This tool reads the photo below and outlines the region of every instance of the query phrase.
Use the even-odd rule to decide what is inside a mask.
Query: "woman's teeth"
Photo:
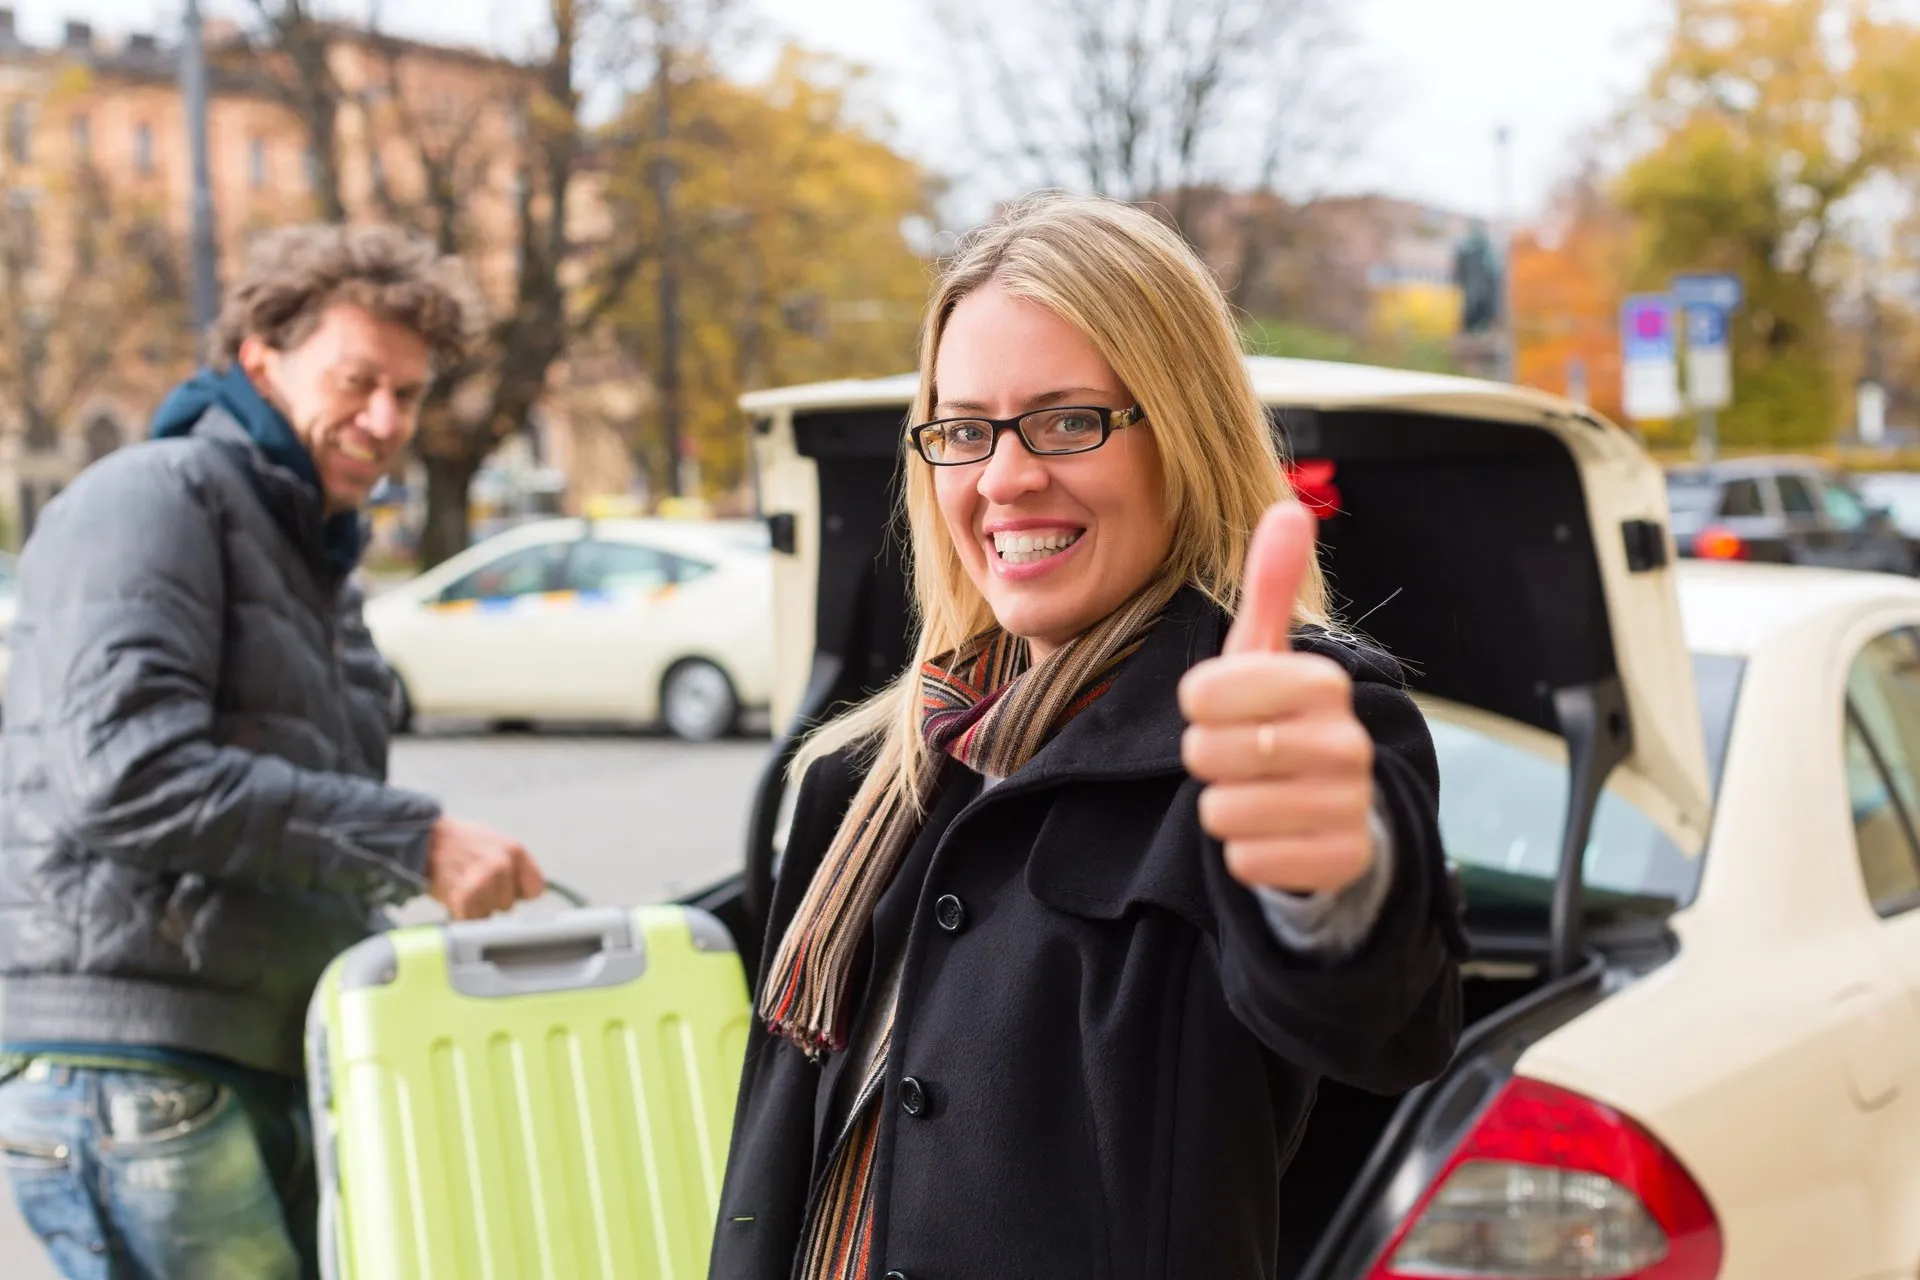
[[[1003,561],[1010,564],[1024,564],[1038,561],[1059,553],[1079,539],[1084,530],[1060,531],[1040,533],[996,533],[992,535],[996,552]]]

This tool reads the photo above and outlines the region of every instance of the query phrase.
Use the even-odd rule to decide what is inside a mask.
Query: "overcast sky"
[[[1577,162],[1579,140],[1640,85],[1659,50],[1668,0],[1341,0],[1349,6],[1365,60],[1370,122],[1356,154],[1318,182],[1324,188],[1404,195],[1468,212],[1497,216],[1502,211],[1494,134],[1501,124],[1511,125],[1514,197],[1523,217],[1539,208],[1551,189]],[[920,0],[752,0],[770,24],[811,45],[873,66],[879,100],[897,121],[895,142],[937,168],[953,146],[950,118],[926,87],[938,67],[938,45]],[[540,0],[379,0],[385,25],[405,33],[501,47],[523,39]],[[35,41],[56,40],[64,18],[90,19],[102,32],[167,29],[176,23],[181,0],[13,0],[22,32]],[[207,13],[239,12],[238,0],[201,0]]]

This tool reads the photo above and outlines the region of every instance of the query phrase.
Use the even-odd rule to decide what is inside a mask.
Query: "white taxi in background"
[[[765,706],[769,695],[771,594],[766,530],[758,522],[554,519],[531,523],[486,540],[414,580],[374,596],[364,611],[376,644],[398,677],[397,720],[405,728],[416,715],[473,717],[497,721],[551,720],[661,723],[679,738],[704,742],[730,732],[745,709]]]

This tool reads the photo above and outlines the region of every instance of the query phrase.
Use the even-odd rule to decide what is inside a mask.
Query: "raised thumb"
[[[1289,501],[1270,506],[1256,529],[1247,552],[1240,605],[1223,647],[1226,653],[1283,651],[1290,647],[1290,627],[1295,605],[1315,553],[1317,536],[1316,520],[1301,503]]]

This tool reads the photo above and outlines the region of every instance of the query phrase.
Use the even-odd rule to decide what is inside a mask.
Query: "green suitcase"
[[[369,939],[337,958],[322,977],[308,1020],[308,1055],[321,1200],[322,1272],[331,1280],[691,1280],[706,1274],[750,1013],[745,976],[731,937],[715,918],[693,908],[586,909],[539,921],[505,919],[404,928]]]

